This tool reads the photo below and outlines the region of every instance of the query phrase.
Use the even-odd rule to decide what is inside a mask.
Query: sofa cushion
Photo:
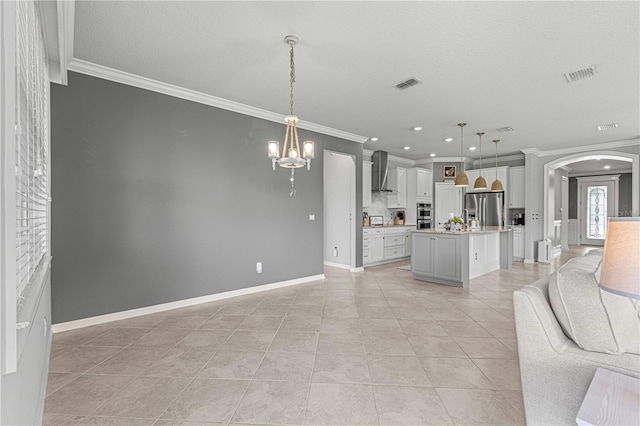
[[[549,286],[549,297],[552,308],[565,334],[584,350],[613,354],[630,353],[640,354],[640,319],[632,299],[601,291],[598,285],[599,267],[601,260],[600,256],[583,256],[569,261],[550,277]]]

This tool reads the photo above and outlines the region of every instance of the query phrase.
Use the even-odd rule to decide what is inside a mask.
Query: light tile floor
[[[184,425],[207,424],[368,425],[525,424],[511,292],[550,273],[571,258],[582,254],[591,247],[574,246],[548,265],[515,263],[512,270],[500,270],[472,280],[468,290],[413,280],[410,272],[396,268],[409,261],[366,268],[364,272],[355,274],[327,267],[325,280],[56,334],[53,340],[44,419],[44,425]]]

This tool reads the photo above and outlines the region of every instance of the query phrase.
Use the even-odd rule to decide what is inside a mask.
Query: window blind
[[[17,85],[16,96],[15,182],[16,234],[16,280],[19,312],[23,298],[36,270],[43,260],[48,249],[49,199],[48,193],[49,117],[49,82],[48,65],[40,21],[34,1],[17,1],[16,68]]]

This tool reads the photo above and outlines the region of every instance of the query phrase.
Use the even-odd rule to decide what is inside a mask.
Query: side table
[[[640,425],[640,379],[607,370],[599,367],[594,376],[577,415],[576,421],[578,426],[589,425]]]

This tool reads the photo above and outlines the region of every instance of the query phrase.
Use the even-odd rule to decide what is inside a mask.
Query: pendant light
[[[484,134],[484,132],[478,132],[477,135],[479,136],[480,154],[480,174],[474,183],[474,190],[482,190],[487,189],[487,185],[486,181],[482,175],[482,137]]]
[[[461,173],[457,174],[454,183],[455,187],[465,187],[469,186],[468,176],[464,172],[463,146],[463,128],[468,123],[457,123],[461,130],[461,158],[460,167],[462,171]]]
[[[495,174],[496,178],[492,183],[491,187],[491,191],[503,191],[503,186],[501,182],[498,178],[497,159],[497,146],[500,141],[501,140],[492,140],[495,144]]]
[[[294,47],[299,40],[297,36],[287,35],[284,40],[290,47],[290,115],[285,117],[286,126],[284,144],[281,158],[279,155],[279,141],[268,141],[268,156],[272,161],[272,165],[274,172],[276,163],[282,167],[291,169],[291,178],[290,176],[291,187],[289,193],[290,197],[295,197],[296,191],[294,188],[294,169],[306,166],[309,171],[311,162],[314,157],[314,142],[310,141],[303,142],[303,150],[301,153],[298,137],[297,127],[298,117],[293,114],[295,73]]]

